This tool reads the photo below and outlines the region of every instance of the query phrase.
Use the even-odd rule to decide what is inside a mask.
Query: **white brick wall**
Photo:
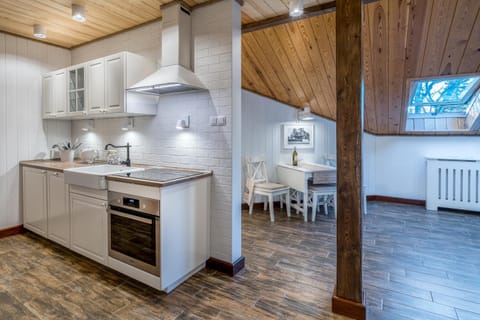
[[[240,8],[234,0],[225,0],[196,10],[192,14],[192,23],[194,50],[194,70],[205,85],[209,88],[209,92],[160,97],[157,115],[153,117],[139,117],[135,119],[135,129],[128,132],[121,132],[122,119],[113,119],[97,120],[94,132],[85,133],[81,131],[84,121],[73,121],[72,136],[80,138],[85,145],[101,149],[107,143],[122,144],[128,142],[133,143],[132,162],[213,170],[211,218],[211,256],[226,261],[233,262],[241,255],[240,229],[240,207],[232,204],[232,90],[241,91],[240,81],[232,81],[232,73],[239,79],[240,69],[232,70],[232,16],[234,12],[240,17]],[[127,33],[72,50],[73,63],[77,63],[112,53],[112,48],[118,51],[133,49],[131,43],[135,38]],[[159,43],[160,32],[145,34],[132,30],[143,38],[144,43],[136,39],[134,43],[146,53],[160,52],[159,47],[149,47],[148,43]],[[215,115],[226,115],[228,124],[223,127],[208,127],[208,118]],[[176,130],[175,126],[177,119],[184,119],[187,115],[191,115],[191,128],[183,131]],[[237,43],[236,60],[240,61],[240,47]],[[232,89],[232,82],[239,86]],[[235,239],[231,238],[235,228]],[[156,30],[155,23],[150,29]],[[240,144],[236,143],[235,148],[240,148]],[[241,42],[238,36],[235,41]]]

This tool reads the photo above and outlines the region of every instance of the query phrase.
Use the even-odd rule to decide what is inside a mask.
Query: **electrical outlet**
[[[226,124],[226,116],[217,116],[216,123],[217,126],[225,126]]]

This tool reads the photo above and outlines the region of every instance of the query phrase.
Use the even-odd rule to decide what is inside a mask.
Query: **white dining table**
[[[336,170],[336,168],[331,166],[321,164],[302,162],[298,166],[294,166],[286,164],[277,164],[277,176],[279,183],[286,185],[299,192],[303,193],[303,207],[297,204],[292,205],[292,207],[299,211],[303,213],[305,222],[309,221],[308,220],[308,182],[311,177],[312,179],[315,172],[326,170],[330,171],[332,170]]]

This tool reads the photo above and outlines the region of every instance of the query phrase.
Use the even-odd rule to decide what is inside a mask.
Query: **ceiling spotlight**
[[[85,10],[84,6],[83,6],[79,4],[72,4],[72,19],[79,22],[84,22],[86,21]]]
[[[34,24],[33,29],[33,35],[37,38],[43,39],[46,38],[46,31],[44,27],[42,25],[38,24]]]
[[[300,121],[309,121],[314,119],[313,115],[311,112],[310,106],[309,108],[308,106],[303,109],[304,110],[299,110],[297,114],[297,119]]]
[[[304,10],[304,0],[290,0],[289,7],[289,12],[290,16],[295,17],[301,16],[303,14]]]

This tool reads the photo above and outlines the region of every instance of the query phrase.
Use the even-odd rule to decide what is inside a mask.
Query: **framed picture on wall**
[[[283,149],[293,149],[294,147],[297,149],[314,149],[314,125],[312,124],[294,123],[296,124],[284,124],[282,127],[282,135]]]

